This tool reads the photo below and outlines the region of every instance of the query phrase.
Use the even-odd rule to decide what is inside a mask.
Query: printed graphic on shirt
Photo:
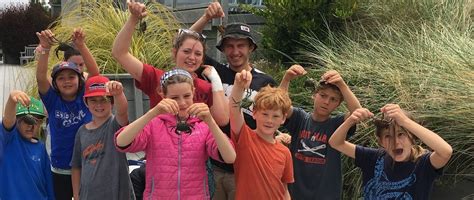
[[[83,110],[80,110],[77,114],[70,112],[63,112],[59,110],[58,109],[55,113],[55,118],[61,121],[62,126],[67,127],[69,127],[75,125],[79,123],[82,123],[83,118],[87,115],[86,114]]]
[[[307,163],[320,164],[326,164],[326,156],[328,144],[327,143],[327,135],[320,133],[312,133],[307,130],[302,130],[299,134],[300,139],[297,145],[297,150],[295,153],[295,157],[300,160]]]
[[[101,140],[96,143],[97,144],[92,144],[86,147],[82,153],[83,158],[87,164],[95,165],[97,161],[97,159],[103,157],[105,153],[104,150],[104,144],[102,140]]]
[[[380,157],[377,161],[374,171],[374,177],[368,181],[364,189],[365,199],[400,199],[409,200],[413,199],[411,195],[407,192],[403,192],[404,188],[408,188],[412,186],[416,181],[416,176],[413,172],[406,178],[399,181],[390,181],[384,171],[384,158]]]

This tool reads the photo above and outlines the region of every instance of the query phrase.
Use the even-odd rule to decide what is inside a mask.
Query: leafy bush
[[[334,27],[338,27],[341,20],[352,15],[356,8],[356,0],[338,0],[334,1],[322,0],[307,0],[303,1],[287,0],[264,0],[265,8],[254,8],[248,5],[242,5],[243,8],[265,19],[265,24],[262,29],[263,40],[262,41],[263,47],[269,50],[265,52],[268,59],[275,60],[280,60],[284,62],[291,61],[297,51],[301,46],[301,36],[308,31],[316,33],[318,37],[324,40],[327,36],[325,31],[327,26]]]
[[[19,4],[17,5],[11,5],[1,10],[0,11],[0,43],[2,43],[3,54],[5,55],[5,63],[19,63],[20,52],[24,50],[24,46],[37,43],[37,39],[35,32],[45,29],[53,20],[45,9],[41,4],[33,3],[28,5]]]

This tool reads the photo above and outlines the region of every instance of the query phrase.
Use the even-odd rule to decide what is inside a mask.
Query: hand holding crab
[[[177,115],[179,110],[179,107],[176,101],[172,99],[166,98],[165,98],[156,105],[153,109],[155,111],[156,115],[168,113]]]
[[[187,109],[187,113],[188,112],[190,116],[195,116],[207,123],[211,122],[213,119],[210,112],[209,108],[206,104],[202,103],[194,103]]]

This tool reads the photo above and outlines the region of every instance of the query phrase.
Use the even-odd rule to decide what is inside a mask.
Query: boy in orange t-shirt
[[[290,152],[288,148],[274,139],[274,133],[284,122],[291,107],[291,101],[284,90],[267,86],[261,89],[254,99],[253,117],[256,121],[256,130],[251,130],[244,122],[244,118],[241,109],[241,103],[244,90],[249,87],[252,79],[251,73],[243,69],[241,72],[236,74],[235,80],[230,99],[230,124],[232,133],[231,137],[235,145],[237,156],[234,164],[236,184],[236,190],[235,199],[290,199],[287,184],[294,182],[293,171],[293,166]]]

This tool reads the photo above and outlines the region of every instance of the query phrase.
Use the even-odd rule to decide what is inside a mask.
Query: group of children
[[[355,165],[362,169],[365,199],[428,199],[434,179],[439,176],[452,154],[452,147],[436,134],[415,122],[408,113],[395,104],[388,104],[381,109],[382,116],[379,120],[368,110],[363,107],[337,71],[331,70],[323,74],[313,93],[313,109],[311,113],[292,106],[287,90],[291,81],[308,73],[301,65],[293,65],[287,70],[279,86],[271,77],[258,70],[250,62],[250,55],[258,47],[247,24],[237,23],[227,25],[216,47],[227,56],[228,65],[221,64],[205,55],[205,38],[200,32],[209,20],[224,16],[219,2],[211,3],[201,18],[189,29],[180,29],[173,43],[172,54],[177,68],[166,71],[141,62],[128,52],[135,25],[147,14],[144,4],[132,1],[128,5],[131,15],[114,41],[112,55],[135,80],[137,87],[150,97],[150,110],[133,122],[128,121],[127,102],[122,84],[100,75],[97,65],[85,44],[85,34],[80,28],[73,31],[71,50],[81,53],[69,56],[53,67],[51,77],[47,76],[49,50],[56,37],[48,30],[37,33],[40,43],[36,51],[38,58],[36,76],[40,101],[20,91],[13,91],[7,101],[0,134],[0,199],[104,199],[218,199],[340,199],[342,192],[341,153],[355,159]],[[355,124],[370,118],[375,122],[377,140],[381,148],[376,149],[354,145],[346,140],[355,133]],[[145,186],[143,191],[136,191],[130,178],[125,152],[145,151],[146,155]],[[47,155],[44,144],[35,137],[46,115],[51,142],[51,156]],[[331,114],[344,100],[350,112],[341,115]],[[208,173],[214,173],[215,193],[211,193]],[[276,134],[282,124],[290,134]],[[418,138],[433,151],[425,150],[418,145]],[[206,163],[211,158],[213,171],[206,171]],[[85,64],[87,71],[87,78],[82,68]]]

